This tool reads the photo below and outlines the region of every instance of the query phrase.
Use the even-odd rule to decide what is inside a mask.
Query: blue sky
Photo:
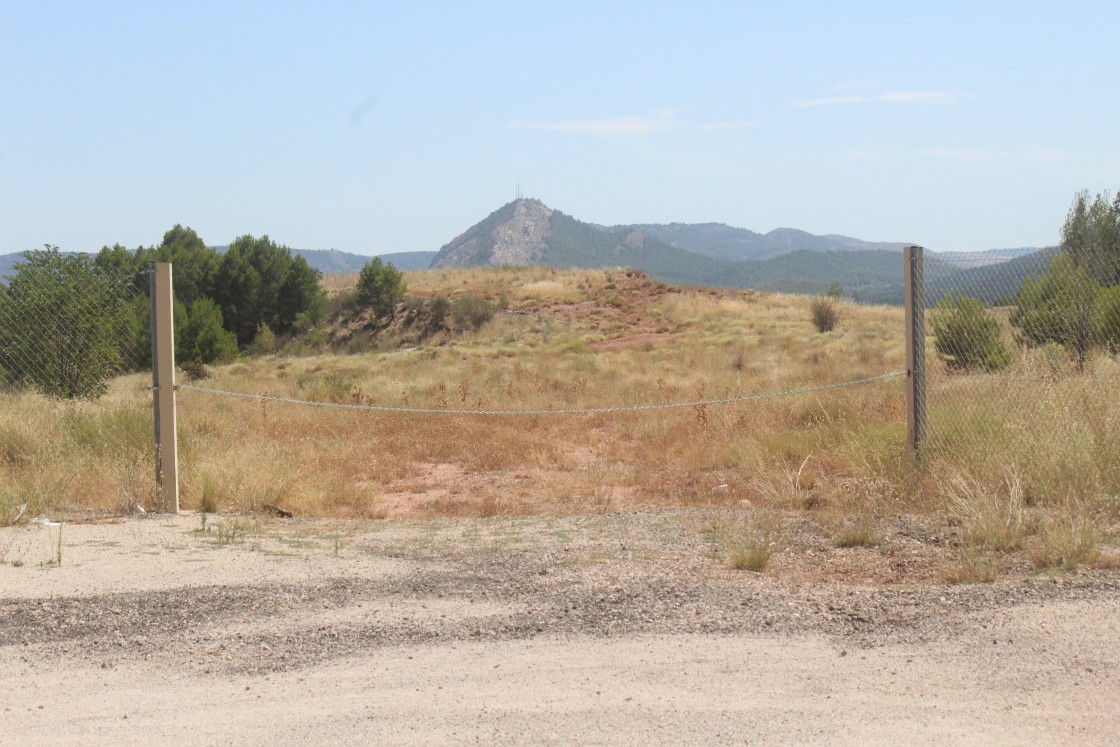
[[[718,221],[763,232],[782,226],[882,241],[912,241],[940,251],[1053,244],[1075,191],[1120,189],[1120,68],[1116,51],[1120,3],[543,3],[27,2],[0,0],[0,254],[56,244],[65,250],[90,251],[104,244],[153,245],[175,222],[191,226],[211,245],[253,232],[297,248],[335,248],[364,254],[435,249],[521,192],[583,220],[601,223]]]

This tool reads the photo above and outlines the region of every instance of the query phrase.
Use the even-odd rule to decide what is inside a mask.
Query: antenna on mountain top
[[[520,200],[522,196],[519,183],[517,183],[516,188],[516,196],[518,200]]]

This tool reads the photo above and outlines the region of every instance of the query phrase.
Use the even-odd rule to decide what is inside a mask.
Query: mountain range
[[[837,281],[854,300],[872,303],[900,303],[904,294],[900,251],[909,242],[871,242],[836,234],[817,235],[791,228],[779,228],[764,234],[719,223],[637,224],[606,226],[581,221],[530,198],[520,198],[502,206],[433,253],[424,251],[381,254],[382,259],[405,271],[429,268],[539,264],[548,266],[589,268],[632,267],[666,283],[731,288],[748,288],[807,294],[824,292]],[[973,252],[926,252],[927,303],[935,303],[949,291],[963,293],[991,303],[1014,297],[1026,275],[1042,275],[1054,250],[1027,247]],[[326,273],[358,272],[371,257],[335,250],[293,249],[292,253],[304,257],[312,267]],[[21,254],[0,255],[0,278],[9,274]],[[228,247],[213,247],[221,253]]]
[[[750,288],[797,293],[821,293],[838,281],[854,299],[865,302],[900,303],[903,296],[903,278],[900,252],[907,242],[869,242],[834,234],[820,236],[785,227],[763,234],[716,223],[694,224],[642,224],[607,226],[581,222],[534,199],[520,198],[503,206],[441,248],[432,261],[432,267],[539,264],[560,267],[633,267],[667,283],[733,288]],[[1034,247],[977,252],[927,253],[925,267],[929,301],[934,302],[963,284],[975,290],[977,296],[990,303],[1016,294],[1025,274],[1038,274],[1039,262],[1028,259],[1040,254]]]

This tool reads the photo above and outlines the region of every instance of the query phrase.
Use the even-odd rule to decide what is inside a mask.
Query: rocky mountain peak
[[[530,198],[519,198],[499,209],[442,248],[432,262],[432,267],[464,267],[482,264],[497,265],[526,265],[540,262],[548,247],[553,211],[539,200]]]

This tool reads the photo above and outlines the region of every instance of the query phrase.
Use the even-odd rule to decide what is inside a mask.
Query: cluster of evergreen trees
[[[253,341],[264,325],[277,335],[309,328],[325,318],[327,307],[325,294],[320,285],[321,273],[308,265],[306,260],[265,236],[244,235],[234,240],[223,255],[207,246],[192,229],[177,225],[165,234],[160,245],[131,251],[120,245],[103,248],[93,259],[94,266],[114,276],[133,274],[139,277],[150,261],[173,263],[178,360],[208,363],[228,358]]]
[[[328,302],[320,284],[321,273],[308,265],[306,260],[268,238],[246,235],[235,239],[224,254],[211,249],[192,229],[177,225],[164,234],[161,244],[131,251],[119,244],[104,248],[96,255],[64,255],[55,247],[27,253],[4,285],[0,285],[0,380],[31,385],[49,394],[68,397],[96,397],[104,390],[107,377],[126,370],[147,368],[150,364],[151,347],[148,263],[154,261],[173,263],[176,357],[179,362],[214,363],[232,359],[262,331],[269,335],[299,333],[325,320]]]

